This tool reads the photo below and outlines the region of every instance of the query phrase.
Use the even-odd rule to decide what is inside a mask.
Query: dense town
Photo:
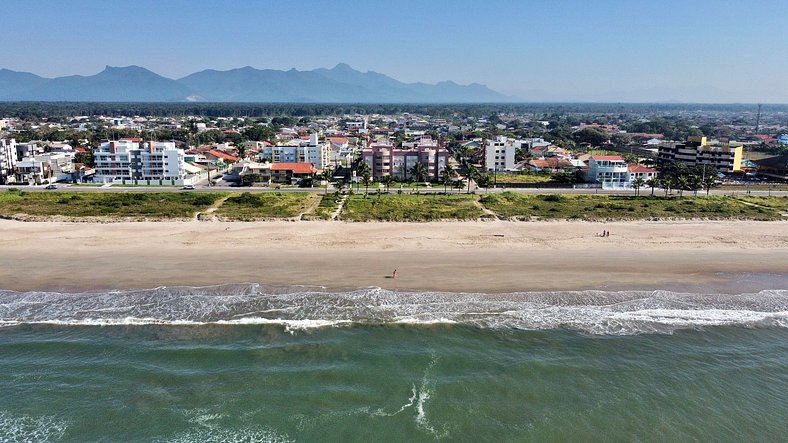
[[[788,179],[788,120],[782,112],[758,113],[679,112],[655,114],[494,112],[482,116],[450,111],[437,116],[418,113],[321,115],[309,117],[189,116],[96,116],[0,118],[0,184],[18,186],[173,186],[187,188],[215,186],[294,187],[365,185],[374,189],[408,188],[417,184],[470,191],[477,188],[584,187],[618,190],[646,188],[682,191],[708,190],[722,183],[776,183]]]

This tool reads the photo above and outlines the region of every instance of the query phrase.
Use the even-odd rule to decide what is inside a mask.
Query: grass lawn
[[[553,182],[553,177],[548,174],[503,174],[499,173],[495,175],[495,180],[498,185],[509,183],[549,183]]]
[[[747,197],[736,197],[738,200],[769,208],[784,213],[788,213],[788,196],[749,196]]]
[[[304,192],[297,192],[250,193],[246,192],[241,194],[231,196],[216,211],[217,216],[228,220],[249,221],[296,217],[310,207],[320,196],[314,193]]]
[[[356,221],[415,221],[458,220],[477,219],[485,216],[484,212],[476,203],[478,197],[473,195],[448,195],[430,194],[424,195],[402,194],[369,194],[366,198],[362,193],[348,197],[341,215],[341,220]]]
[[[0,193],[0,216],[8,218],[24,215],[38,217],[62,216],[75,218],[98,217],[136,218],[157,219],[189,218],[199,211],[205,210],[226,194],[222,193],[175,193],[171,192],[157,193],[128,192],[120,193],[49,192],[9,191]]]
[[[325,220],[329,220],[331,218],[331,214],[336,210],[338,206],[338,202],[341,198],[341,196],[337,196],[334,192],[321,196],[321,200],[315,210],[313,218]]]
[[[507,193],[483,195],[480,199],[481,204],[501,217],[548,219],[609,220],[645,219],[656,218],[689,219],[733,219],[778,220],[783,218],[776,210],[748,205],[735,198],[722,196],[700,197],[684,197],[593,195],[532,195]]]

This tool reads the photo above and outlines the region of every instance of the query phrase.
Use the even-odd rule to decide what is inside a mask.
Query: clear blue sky
[[[530,100],[648,100],[788,102],[788,0],[596,0],[511,0],[289,1],[75,0],[69,1],[3,0],[0,9],[3,17],[0,32],[0,67],[48,76],[97,73],[106,66],[140,65],[173,79],[207,68],[224,70],[248,65],[258,68],[305,70],[346,62],[358,70],[374,70],[406,82],[451,80],[465,84],[474,82]]]

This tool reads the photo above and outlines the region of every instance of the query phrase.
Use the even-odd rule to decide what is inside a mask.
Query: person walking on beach
[[[397,271],[397,269],[394,269],[392,275],[392,279],[396,279]]]

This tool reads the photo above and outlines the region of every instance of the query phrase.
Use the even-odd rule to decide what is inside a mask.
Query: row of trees
[[[632,186],[636,191],[638,196],[640,193],[640,189],[644,187],[651,187],[651,194],[653,197],[656,187],[662,188],[667,196],[673,191],[678,191],[680,198],[685,191],[692,191],[696,197],[699,190],[705,190],[706,194],[709,194],[711,189],[719,185],[716,169],[697,166],[691,167],[679,162],[665,162],[660,167],[660,171],[659,176],[646,180],[640,177],[633,181]]]

